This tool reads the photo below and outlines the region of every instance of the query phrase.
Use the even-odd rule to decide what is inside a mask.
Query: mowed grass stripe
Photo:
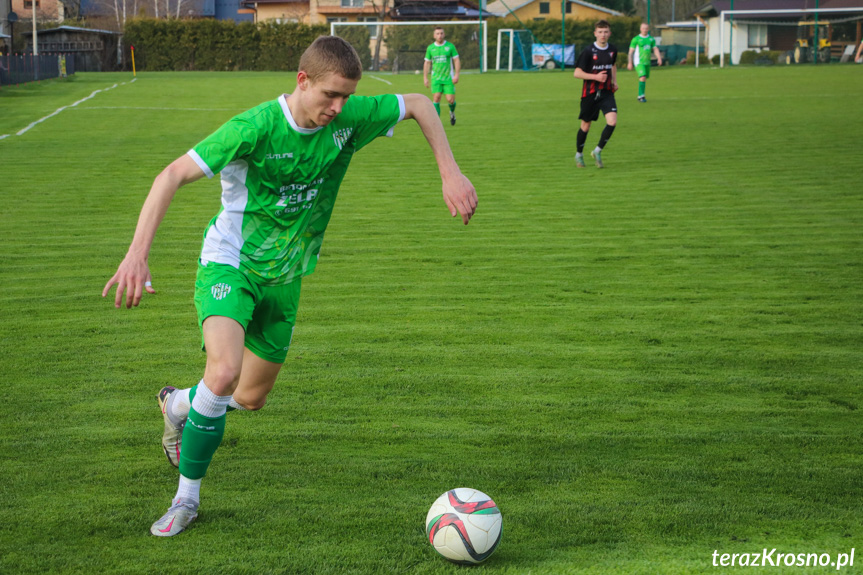
[[[205,486],[200,522],[176,541],[157,541],[146,533],[175,490],[176,475],[160,453],[155,394],[162,385],[188,386],[200,378],[204,361],[191,297],[202,228],[219,208],[217,181],[200,181],[180,191],[157,237],[150,260],[158,295],[145,298],[140,309],[118,311],[98,294],[127,249],[141,204],[156,173],[233,114],[293,88],[291,74],[139,74],[139,81],[105,93],[0,144],[8,165],[0,208],[0,338],[8,398],[0,412],[0,479],[7,504],[0,509],[0,572],[185,573],[187,561],[206,573],[455,573],[426,545],[422,523],[429,504],[446,489],[468,485],[492,494],[504,514],[504,541],[484,569],[496,573],[700,573],[713,571],[711,552],[849,552],[860,536],[861,290],[861,207],[856,100],[863,83],[854,66],[657,70],[648,85],[648,105],[637,105],[634,74],[620,73],[620,124],[604,155],[606,170],[573,168],[579,85],[568,73],[470,75],[459,84],[458,126],[446,130],[461,166],[480,191],[480,210],[468,228],[451,219],[442,203],[436,166],[418,129],[409,122],[358,154],[345,181],[324,246],[320,270],[306,280],[297,331],[285,369],[263,412],[233,416]],[[71,80],[0,93],[0,133],[8,133],[119,78],[83,73]],[[425,91],[416,76],[385,76],[392,86],[365,79],[358,93]],[[587,138],[591,148],[599,137],[601,120]]]

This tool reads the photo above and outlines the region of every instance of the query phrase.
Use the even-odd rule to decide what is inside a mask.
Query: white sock
[[[227,406],[233,396],[217,396],[210,390],[206,386],[202,380],[198,386],[191,407],[199,414],[205,417],[212,418],[217,418],[225,415]]]
[[[578,157],[583,157],[583,152],[577,152],[576,155]]]
[[[248,409],[244,407],[236,402],[232,396],[229,401],[228,405],[234,409],[237,410],[246,410]]]
[[[180,476],[179,485],[175,500],[180,498],[193,500],[198,504],[200,501],[200,491],[201,479],[189,479],[181,474]]]
[[[189,399],[191,388],[185,388],[187,389],[178,390],[173,394],[170,406],[171,412],[173,416],[181,421],[187,419],[190,406],[190,401]]]
[[[594,150],[594,153],[601,153],[602,149],[601,148],[597,146]]]

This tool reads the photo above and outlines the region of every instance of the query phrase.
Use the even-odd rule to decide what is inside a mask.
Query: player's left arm
[[[459,55],[456,55],[453,59],[453,63],[454,71],[452,79],[454,84],[457,84],[459,79],[460,71],[461,67]]]
[[[617,91],[618,87],[617,80],[617,72],[616,57],[616,53],[615,56],[615,63],[612,64],[611,73],[612,84],[613,88],[613,92]]]
[[[653,50],[656,57],[658,66],[662,67],[662,58],[659,50],[658,47],[654,45]]]
[[[407,94],[403,96],[405,107],[405,119],[414,119],[420,127],[434,154],[442,180],[442,191],[445,202],[452,216],[461,215],[464,225],[468,224],[477,207],[478,200],[475,188],[468,178],[462,174],[454,158],[440,119],[430,99],[420,94]]]

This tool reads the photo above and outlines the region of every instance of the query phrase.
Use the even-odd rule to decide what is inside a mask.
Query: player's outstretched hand
[[[478,204],[478,200],[475,188],[468,178],[459,172],[457,176],[451,181],[444,181],[443,186],[443,197],[452,217],[456,217],[459,213],[466,226],[475,212]]]
[[[146,261],[131,257],[127,255],[112,278],[108,281],[103,290],[102,297],[106,297],[111,287],[116,284],[115,307],[120,309],[123,299],[124,291],[127,310],[133,306],[138,306],[144,291],[151,294],[157,293],[152,287],[150,272]]]

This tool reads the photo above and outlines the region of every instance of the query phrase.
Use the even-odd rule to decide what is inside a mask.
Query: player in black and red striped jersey
[[[614,93],[618,88],[616,77],[616,63],[618,52],[617,48],[608,42],[610,35],[610,25],[606,20],[600,20],[595,25],[594,33],[596,42],[582,51],[577,60],[574,74],[575,78],[584,80],[582,91],[580,118],[581,122],[577,137],[577,152],[575,159],[577,167],[584,167],[583,150],[591,123],[598,119],[600,110],[605,115],[606,124],[597,146],[591,153],[597,167],[602,168],[601,152],[615,129],[617,118],[617,109]]]

